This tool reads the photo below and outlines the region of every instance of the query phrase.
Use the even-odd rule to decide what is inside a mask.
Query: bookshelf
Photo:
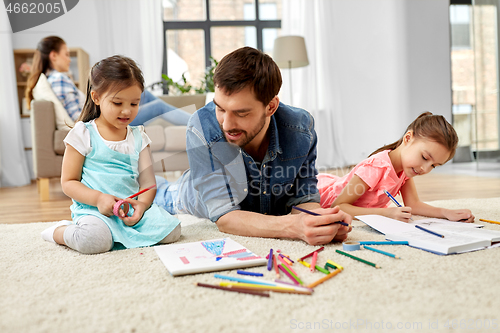
[[[69,48],[71,60],[70,69],[73,75],[74,82],[78,89],[85,93],[88,77],[88,73],[90,69],[89,62],[89,56],[82,48]],[[14,60],[17,85],[17,91],[21,117],[29,118],[29,114],[25,105],[23,109],[23,101],[27,84],[28,76],[24,76],[20,73],[19,69],[24,62],[32,61],[35,49],[16,49],[14,52]]]

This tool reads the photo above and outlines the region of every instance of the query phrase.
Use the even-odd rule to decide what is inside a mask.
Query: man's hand
[[[351,225],[352,219],[350,215],[340,210],[338,206],[337,207],[325,209],[319,208],[311,211],[322,215],[320,216],[315,216],[305,213],[295,214],[291,215],[297,217],[298,221],[295,225],[297,229],[295,232],[300,236],[298,237],[311,245],[319,245],[326,244],[332,241],[342,241],[346,239],[348,234],[352,229]],[[337,221],[342,221],[350,225],[347,227],[337,223]]]

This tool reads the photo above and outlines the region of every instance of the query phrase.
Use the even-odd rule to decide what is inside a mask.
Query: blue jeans
[[[155,175],[157,187],[157,193],[155,197],[154,202],[172,215],[180,214],[176,204],[179,200],[178,189],[178,184],[170,182],[163,178]]]
[[[192,114],[177,108],[173,107],[146,90],[142,93],[139,107],[139,111],[135,119],[129,124],[134,126],[139,125],[143,125],[148,121],[152,120],[157,117],[159,117],[175,125],[187,125],[189,118]]]

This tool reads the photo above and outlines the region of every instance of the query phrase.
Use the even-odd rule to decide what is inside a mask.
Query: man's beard
[[[238,129],[234,129],[227,131],[229,133],[242,133],[241,138],[237,141],[229,140],[226,134],[226,133],[223,128],[221,123],[219,123],[219,126],[225,137],[228,142],[236,144],[240,147],[244,147],[248,144],[261,132],[265,125],[266,117],[264,114],[255,128],[256,129],[249,134],[247,133],[249,132],[242,130]],[[241,140],[242,141],[238,143],[238,141]]]

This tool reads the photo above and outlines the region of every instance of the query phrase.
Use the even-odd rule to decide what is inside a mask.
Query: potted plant
[[[206,68],[204,76],[200,83],[199,87],[195,87],[187,82],[185,75],[183,74],[181,78],[181,82],[174,82],[167,74],[162,74],[163,81],[154,84],[161,84],[164,88],[168,94],[176,95],[191,94],[204,94],[214,92],[214,86],[213,79],[214,71],[218,63],[213,57],[210,57],[211,65]]]

